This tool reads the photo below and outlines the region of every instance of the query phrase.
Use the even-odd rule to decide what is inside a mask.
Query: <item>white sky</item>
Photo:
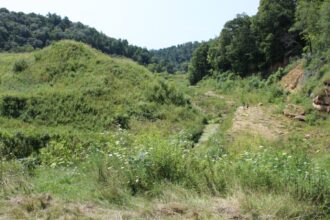
[[[33,12],[39,14],[45,15],[49,12],[68,17],[73,21],[78,21],[95,28],[111,37],[126,39],[132,44],[150,49],[155,49],[162,48],[190,41],[197,41],[208,40],[218,35],[226,21],[233,19],[239,13],[245,12],[249,15],[256,15],[259,0],[95,0],[91,1],[83,0],[0,0],[0,8],[4,7],[11,11],[21,11],[27,13]]]

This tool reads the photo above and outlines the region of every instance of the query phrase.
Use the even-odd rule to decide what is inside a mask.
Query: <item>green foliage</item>
[[[262,0],[258,9],[258,13],[253,21],[253,29],[257,35],[258,41],[257,45],[262,54],[263,59],[263,63],[259,63],[260,66],[268,67],[275,64],[279,62],[283,62],[285,58],[292,56],[297,55],[301,52],[301,48],[299,36],[297,32],[288,32],[294,23],[295,9],[296,5],[296,1],[292,0],[286,1],[280,1]]]
[[[195,42],[188,42],[188,43],[157,50],[152,50],[150,51],[153,56],[152,55],[151,63],[153,64],[150,64],[149,69],[153,72],[164,72],[173,73],[178,71],[184,73],[188,72],[188,65],[193,53],[200,44],[201,43]]]
[[[281,191],[285,190],[299,198],[317,202],[327,204],[330,191],[328,184],[329,184],[329,173],[312,164],[306,154],[289,155],[284,152],[270,152],[267,150],[262,150],[261,152],[253,153],[246,152],[237,159],[233,166],[236,173],[235,176],[238,177],[241,184],[249,189],[258,188],[258,189],[263,188],[274,191]]]
[[[26,60],[22,59],[15,61],[13,68],[13,70],[15,73],[24,71],[24,70],[28,68],[28,64]]]
[[[69,160],[77,162],[85,159],[81,155],[88,153],[89,145],[92,141],[99,140],[100,133],[116,131],[119,127],[123,129],[131,129],[131,124],[148,129],[148,124],[158,120],[163,123],[159,131],[169,130],[168,134],[174,133],[178,130],[185,130],[196,140],[203,129],[201,116],[191,108],[190,101],[185,94],[177,89],[174,85],[163,80],[157,80],[157,76],[151,74],[146,68],[126,59],[109,57],[81,43],[70,41],[61,41],[41,50],[28,54],[7,54],[1,55],[2,64],[0,68],[1,84],[0,111],[3,130],[1,140],[5,143],[6,149],[5,155],[9,157],[25,157],[37,152],[43,147],[41,162],[47,165],[53,164],[69,164]],[[18,56],[31,61],[27,70],[17,75],[7,75]],[[62,147],[68,150],[62,154],[56,151]],[[103,142],[111,137],[106,136],[101,138]],[[73,136],[80,136],[75,139],[70,138]]]
[[[63,18],[55,14],[49,14],[45,16],[34,14],[28,14],[11,12],[3,8],[0,11],[1,22],[0,23],[0,51],[25,52],[30,52],[36,49],[43,48],[57,41],[67,39],[73,40],[85,43],[107,54],[123,56],[132,59],[140,64],[147,66],[153,72],[164,72],[173,73],[179,71],[184,72],[188,72],[188,64],[191,58],[193,51],[199,46],[199,42],[191,42],[158,50],[150,50],[129,44],[127,40],[117,39],[109,37],[93,28],[87,26],[79,22],[72,22],[66,17]],[[22,60],[13,67],[15,72],[22,72],[26,67]],[[36,61],[40,57],[36,55]]]
[[[306,52],[310,52],[314,54],[317,54],[321,52],[327,51],[330,47],[329,37],[330,21],[329,23],[330,17],[329,9],[330,7],[330,1],[327,0],[323,1],[314,1],[300,0],[297,4],[296,17],[296,21],[293,29],[300,31],[304,38],[307,42]]]
[[[218,71],[225,71],[230,70],[234,72],[239,73],[244,76],[258,69],[256,65],[257,63],[258,53],[256,44],[256,40],[251,30],[251,20],[249,16],[244,14],[238,15],[235,19],[226,23],[221,33],[219,38],[212,42],[209,57],[213,70]]]
[[[18,132],[12,133],[1,131],[0,134],[0,142],[3,146],[4,148],[2,149],[1,156],[4,156],[8,158],[22,158],[26,157],[30,155],[34,152],[38,152],[40,148],[42,148],[46,146],[49,141],[51,137],[46,133],[27,132],[25,133],[17,131]]]
[[[283,68],[279,68],[277,71],[269,76],[266,82],[267,85],[271,85],[279,82],[286,73]]]
[[[243,78],[236,74],[228,72],[223,73],[219,73],[215,75],[216,81],[217,79],[216,87],[221,94],[225,94],[230,95],[234,97],[242,103],[239,104],[253,104],[255,105],[261,103],[265,104],[274,103],[282,103],[287,95],[285,91],[282,89],[278,83],[273,83],[273,81],[277,81],[278,77],[282,74],[280,69],[279,72],[270,75],[268,79],[264,79],[260,76],[255,75]]]
[[[193,54],[189,68],[189,80],[191,85],[194,85],[201,80],[206,76],[210,74],[210,69],[211,67],[208,60],[208,56],[209,46],[207,43],[203,43],[203,44],[199,46]]]
[[[305,43],[301,38],[297,29],[292,28],[295,21],[296,1],[292,0],[288,1],[280,1],[262,0],[258,9],[258,13],[254,16],[250,17],[245,14],[240,14],[234,19],[226,23],[218,38],[209,41],[210,48],[206,56],[211,66],[211,72],[223,72],[230,71],[239,74],[244,77],[254,73],[261,72],[266,76],[275,71],[280,67],[287,65],[289,57],[300,56]],[[191,65],[196,61],[192,58]],[[205,60],[203,56],[200,60]]]
[[[140,114],[132,110],[139,100],[145,100],[144,95],[145,87],[149,82],[142,84],[143,80],[150,78],[151,74],[145,69],[130,61],[112,58],[105,56],[85,45],[69,41],[63,41],[42,50],[26,56],[27,58],[36,54],[40,58],[31,64],[28,71],[23,73],[16,77],[8,77],[2,80],[1,115],[8,118],[16,118],[25,122],[30,122],[47,125],[56,125],[60,124],[64,125],[75,124],[76,127],[83,128],[107,128],[120,123],[123,127],[127,128],[129,119],[134,114]],[[117,96],[117,94],[124,93],[129,88],[133,93],[129,98]],[[10,61],[2,65],[10,65]],[[102,101],[107,103],[101,105]],[[6,73],[1,72],[2,76]],[[125,72],[125,78],[122,77]],[[98,60],[100,63],[96,64]]]
[[[239,186],[246,191],[262,191],[280,193],[287,193],[295,198],[316,203],[321,205],[327,205],[330,191],[329,184],[330,178],[328,172],[316,164],[302,151],[297,151],[293,154],[276,149],[266,148],[261,146],[255,151],[247,151],[237,154],[233,154],[223,150],[219,150],[219,145],[212,145],[207,155],[198,153],[194,150],[190,150],[184,136],[177,136],[167,140],[157,135],[141,135],[133,140],[126,132],[118,134],[109,144],[97,147],[99,155],[96,163],[98,172],[97,177],[91,180],[97,182],[102,193],[96,195],[99,199],[108,201],[117,204],[126,204],[128,193],[132,195],[151,192],[160,184],[177,184],[198,192],[216,195],[229,192],[233,185]],[[51,156],[43,158],[49,163],[56,157],[65,159],[71,156],[71,162],[76,158],[60,143],[56,143],[57,147],[51,146],[54,152],[46,154]],[[86,172],[95,171],[95,167],[90,167]],[[91,157],[85,161],[94,160]]]
[[[107,53],[127,56],[145,65],[153,71],[167,71],[186,70],[186,63],[195,47],[200,46],[195,50],[190,66],[190,83],[195,84],[210,75],[196,87],[188,87],[185,76],[171,75],[161,80],[146,69],[126,59],[109,57],[81,43],[63,40],[36,52],[23,54],[1,54],[0,77],[0,110],[1,114],[0,149],[0,181],[3,191],[16,192],[50,193],[68,201],[92,202],[130,207],[133,197],[162,197],[164,189],[169,186],[177,187],[202,196],[233,196],[239,187],[248,199],[237,198],[243,205],[254,196],[261,194],[275,195],[300,204],[306,204],[312,210],[300,208],[301,213],[282,210],[273,216],[280,218],[327,218],[330,192],[329,159],[325,152],[329,137],[316,134],[329,129],[329,120],[312,109],[310,95],[316,92],[322,80],[329,78],[329,50],[324,50],[306,63],[308,82],[302,90],[289,96],[291,102],[302,105],[306,111],[306,123],[290,123],[290,137],[273,142],[237,134],[234,138],[226,135],[232,124],[232,118],[238,105],[264,105],[269,108],[282,110],[288,95],[279,85],[279,81],[289,68],[280,68],[267,78],[250,73],[277,69],[289,57],[300,54],[300,48],[304,43],[297,34],[305,24],[296,17],[296,29],[292,29],[296,2],[262,0],[256,17],[241,15],[226,24],[219,38],[203,44],[188,44],[162,50],[149,52],[145,49],[130,46],[126,41],[111,39],[86,26],[50,14],[47,18],[33,14],[27,15],[21,14],[19,20],[12,21],[18,15],[0,8],[0,39],[7,30],[1,29],[1,23],[13,24],[15,30],[20,29],[19,36],[28,34],[30,41],[17,43],[8,38],[0,41],[0,47],[4,50],[31,50],[30,43],[36,48],[44,47],[51,41],[67,38],[83,41]],[[313,11],[320,8],[321,20],[313,17],[305,21],[316,27],[303,33],[307,41],[315,35],[312,48],[327,47],[328,1],[322,1]],[[28,24],[25,31],[21,28],[22,18],[45,19],[48,36],[37,35]],[[220,124],[220,130],[203,146],[196,145],[207,122]],[[301,7],[308,7],[310,1],[299,1],[296,16],[301,16]],[[19,60],[26,60],[26,66],[20,67]],[[26,180],[35,186],[30,189]],[[28,210],[36,206],[26,204]],[[190,199],[189,195],[185,195],[184,200]],[[37,24],[36,33],[41,28]]]
[[[162,105],[167,104],[172,104],[180,106],[185,105],[189,103],[189,100],[185,97],[183,93],[179,91],[172,85],[170,85],[163,80],[159,80],[158,82],[151,86],[152,87],[147,90],[147,97],[150,102],[155,102]]]
[[[0,108],[1,115],[8,117],[17,118],[22,114],[22,112],[26,106],[26,98],[10,96],[6,96],[2,98],[2,100]]]
[[[42,165],[51,166],[49,167],[66,166],[70,166],[80,161],[81,161],[85,160],[88,156],[89,148],[88,144],[84,144],[70,140],[66,141],[62,140],[63,141],[57,141],[53,140],[48,143],[47,146],[41,149],[39,158]]]

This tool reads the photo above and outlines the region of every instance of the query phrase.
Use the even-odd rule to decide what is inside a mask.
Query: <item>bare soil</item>
[[[231,134],[234,136],[243,133],[248,133],[256,136],[260,136],[265,138],[269,140],[275,140],[287,134],[288,133],[287,129],[287,125],[284,120],[282,120],[278,117],[274,116],[270,111],[271,110],[264,108],[266,107],[258,106],[246,107],[241,106],[237,110],[233,119],[233,123],[232,127],[229,132]]]
[[[294,92],[300,88],[301,81],[303,80],[304,72],[303,64],[301,63],[300,63],[285,76],[281,79],[281,84],[283,88],[287,91],[292,92]]]

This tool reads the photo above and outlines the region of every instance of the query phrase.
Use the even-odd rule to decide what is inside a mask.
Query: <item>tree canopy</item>
[[[207,75],[209,75],[210,68],[210,64],[208,60],[208,56],[209,46],[207,43],[202,43],[196,50],[193,54],[190,66],[189,67],[189,80],[192,85],[196,84],[200,80]]]
[[[210,74],[217,72],[225,72],[230,71],[238,74],[243,77],[255,73],[261,73],[265,77],[278,68],[287,64],[291,57],[301,56],[303,49],[307,45],[310,50],[315,49],[318,51],[326,50],[329,46],[330,14],[330,0],[281,0],[277,1],[269,0],[261,0],[257,15],[250,17],[245,14],[240,14],[232,20],[227,22],[218,37],[208,42],[209,46],[209,50],[207,53],[207,59],[210,65],[208,70],[204,72]],[[196,66],[197,61],[193,58],[191,61],[191,66]],[[196,75],[195,72],[191,72],[191,75]],[[191,71],[196,71],[193,67]],[[197,82],[193,80],[193,85]]]
[[[178,71],[186,72],[188,67],[189,62],[193,52],[197,47],[199,43],[188,43],[163,49],[150,51],[145,48],[143,48],[129,44],[127,40],[117,39],[109,37],[93,28],[78,22],[72,22],[66,17],[63,18],[55,14],[49,14],[46,16],[38,15],[33,13],[29,14],[11,12],[4,8],[0,8],[0,51],[9,51],[16,52],[29,51],[47,46],[53,42],[65,39],[70,39],[86,43],[103,52],[112,55],[124,56],[132,59],[143,65],[147,66],[154,72],[161,72],[166,71],[170,73]]]

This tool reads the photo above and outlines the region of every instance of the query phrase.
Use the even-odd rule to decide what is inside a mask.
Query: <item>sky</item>
[[[228,21],[232,19],[238,14],[244,12],[249,15],[254,15],[257,11],[259,0],[91,0],[0,0],[0,8],[4,7],[11,11],[30,13],[32,12],[43,15],[50,13],[55,13],[63,17],[66,16],[72,21],[77,22],[79,21],[102,32],[111,37],[125,39],[131,44],[152,49],[156,49],[163,48],[191,41],[205,41],[218,36],[224,24]]]

